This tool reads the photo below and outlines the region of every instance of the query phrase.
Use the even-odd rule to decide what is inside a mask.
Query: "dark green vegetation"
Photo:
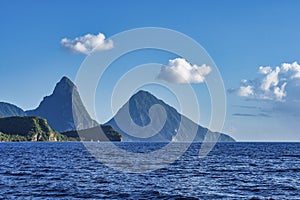
[[[108,125],[102,125],[100,126],[99,126],[87,129],[77,131],[73,131],[63,132],[62,134],[70,138],[73,138],[79,141],[121,141],[122,136],[110,126]]]
[[[177,112],[174,108],[165,103],[150,93],[145,91],[139,91],[131,97],[127,103],[117,112],[116,116],[106,123],[114,127],[118,131],[122,134],[123,141],[162,141],[166,142],[173,141],[190,141],[192,140],[190,136],[191,132],[196,132],[196,136],[193,141],[198,142],[202,142],[206,137],[206,141],[233,142],[236,140],[225,134],[219,133],[215,133],[195,123],[191,120]],[[126,120],[126,124],[129,124],[129,127],[133,127],[132,122],[142,127],[147,125],[150,123],[149,110],[154,104],[158,104],[162,106],[166,112],[167,116],[166,122],[163,127],[158,134],[148,138],[140,138],[134,137],[120,129],[115,121],[115,118],[118,117],[119,119]],[[124,117],[125,109],[126,106],[129,106],[129,112],[131,116],[132,120],[128,120],[128,118]],[[161,117],[158,113],[154,113],[154,118],[159,118]],[[117,116],[120,115],[121,117]]]
[[[21,141],[80,141],[121,141],[122,136],[110,126],[106,125],[103,125],[87,129],[76,131],[70,131],[62,133],[55,131],[50,127],[45,119],[38,117],[14,117],[0,118],[0,141],[10,141],[14,142]]]
[[[52,130],[50,126],[48,124],[46,120],[38,117],[9,117],[5,118],[0,118],[0,141],[64,141],[68,140],[68,137],[61,134]]]

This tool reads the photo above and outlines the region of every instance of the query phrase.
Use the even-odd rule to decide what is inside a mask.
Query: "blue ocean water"
[[[174,163],[166,167],[152,172],[135,174],[116,171],[102,164],[92,156],[82,143],[78,142],[52,143],[0,143],[0,199],[300,199],[300,143],[221,143],[216,145],[209,155],[201,159],[197,156],[201,144],[193,144],[183,156]],[[162,143],[120,143],[123,149],[131,151],[141,150],[146,152],[156,147],[160,147]],[[97,143],[97,145],[105,145],[105,143]]]

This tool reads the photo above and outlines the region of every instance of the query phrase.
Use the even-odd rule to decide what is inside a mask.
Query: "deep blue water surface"
[[[129,174],[116,171],[98,162],[85,148],[83,144],[79,143],[0,143],[0,199],[124,199],[246,199],[300,199],[300,143],[229,143],[219,144],[203,159],[198,158],[199,144],[193,144],[189,150],[176,162],[162,169],[147,173]],[[132,151],[132,149],[142,149],[147,152],[147,146],[152,148],[160,143],[143,144],[145,143],[122,143],[122,148]],[[105,145],[105,143],[99,143],[96,145]]]

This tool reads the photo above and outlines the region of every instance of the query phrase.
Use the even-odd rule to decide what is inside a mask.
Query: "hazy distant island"
[[[156,142],[185,141],[185,137],[192,130],[198,130],[194,142],[202,142],[205,137],[212,141],[225,142],[235,142],[233,138],[226,134],[213,132],[195,123],[191,120],[177,112],[176,109],[167,104],[150,93],[146,91],[139,91],[130,98],[126,103],[117,113],[113,118],[103,125],[101,125],[91,118],[84,106],[78,91],[74,83],[68,77],[63,77],[56,85],[52,94],[49,96],[44,97],[42,101],[36,109],[26,111],[14,105],[4,102],[0,102],[0,141],[78,141],[82,140],[89,141],[143,141]],[[161,130],[154,136],[147,138],[140,138],[132,136],[118,127],[115,118],[122,114],[125,106],[129,106],[129,111],[132,119],[128,120],[129,124],[134,123],[142,127],[150,123],[149,111],[150,107],[155,104],[160,104],[165,110],[167,115],[166,122]],[[182,118],[184,122],[180,130],[183,133],[181,138],[176,138],[176,135]],[[72,112],[80,113],[74,117]]]

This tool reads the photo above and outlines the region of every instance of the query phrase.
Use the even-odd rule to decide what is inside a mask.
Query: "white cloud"
[[[267,74],[271,72],[272,70],[273,69],[269,66],[265,67],[261,66],[259,68],[259,73],[263,74]]]
[[[61,45],[66,48],[72,50],[73,52],[87,54],[94,53],[92,52],[103,50],[108,50],[114,47],[112,46],[114,45],[112,40],[105,40],[105,35],[101,33],[100,33],[96,35],[91,34],[87,34],[83,36],[77,37],[74,39],[63,38],[61,41]]]
[[[205,81],[205,76],[209,74],[211,72],[211,68],[205,64],[199,66],[195,64],[193,65],[185,60],[184,58],[175,58],[177,59],[169,60],[168,65],[164,66],[162,66],[161,70],[158,76],[158,78],[172,83],[201,83]]]
[[[294,62],[290,64],[288,63],[283,63],[281,67],[281,69],[285,72],[290,72],[288,71],[292,72],[292,76],[291,77],[292,79],[296,78],[300,78],[300,65],[296,62]]]
[[[241,82],[242,83],[244,84],[248,82],[248,80],[244,79],[242,79]]]
[[[237,94],[238,96],[247,97],[252,96],[254,93],[253,88],[254,87],[249,85],[247,86],[242,86],[237,90]]]
[[[264,75],[254,80],[249,80],[241,79],[241,85],[238,89],[234,89],[228,90],[234,93],[239,96],[257,99],[272,100],[283,102],[285,101],[288,95],[287,86],[288,85],[293,83],[293,87],[293,91],[290,92],[295,92],[295,88],[296,86],[298,91],[300,86],[298,83],[295,83],[296,79],[300,80],[300,65],[296,62],[291,63],[284,63],[280,66],[276,66],[274,69],[269,66],[259,66],[258,73]]]
[[[287,82],[286,82],[282,84],[280,88],[279,87],[275,87],[274,90],[274,94],[277,100],[279,101],[283,101],[283,100],[286,95],[285,86],[286,88]]]
[[[275,70],[269,69],[266,74],[267,74],[263,80],[262,79],[262,84],[261,82],[260,88],[265,91],[270,91],[270,88],[273,86],[277,86],[279,82],[278,77],[280,70],[280,68],[278,67],[276,67]]]

